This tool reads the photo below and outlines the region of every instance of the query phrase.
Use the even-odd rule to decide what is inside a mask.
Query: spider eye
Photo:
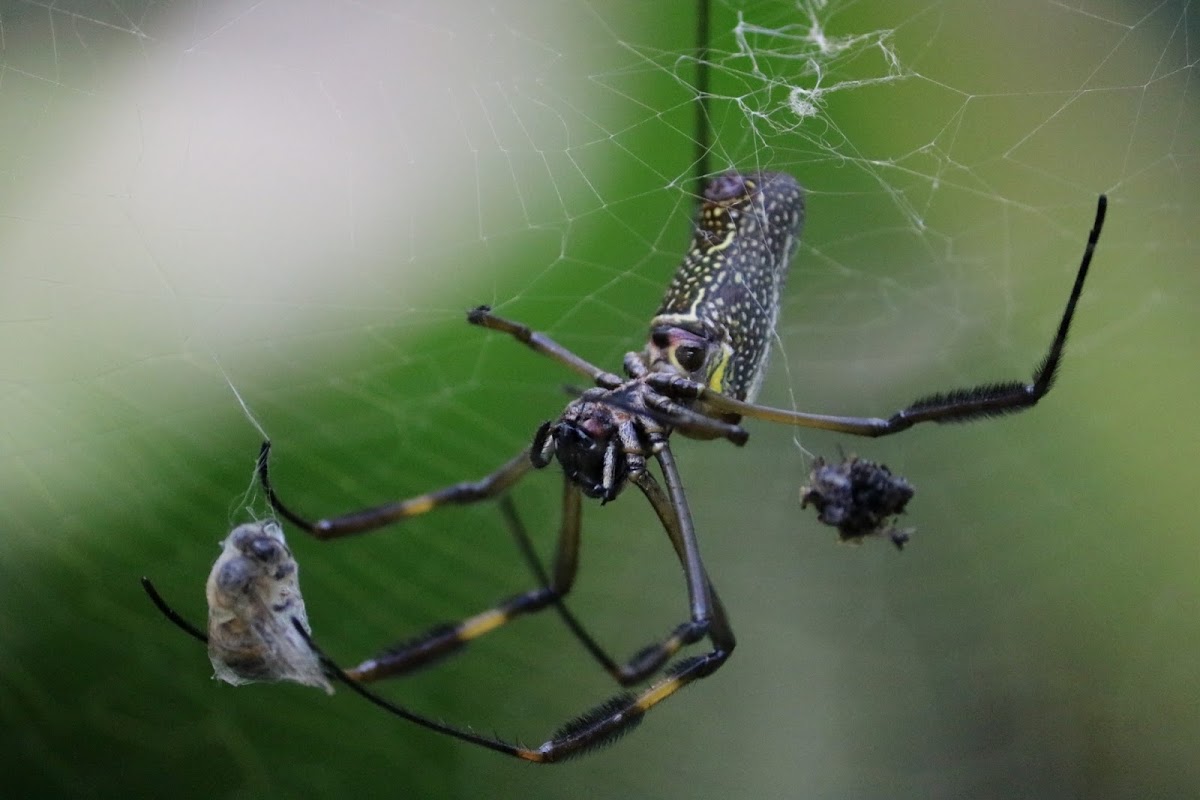
[[[679,367],[688,372],[693,372],[700,369],[704,363],[704,349],[694,345],[679,345],[674,352],[674,358]]]

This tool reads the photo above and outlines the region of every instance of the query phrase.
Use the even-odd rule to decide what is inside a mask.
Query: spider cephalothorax
[[[603,401],[606,395],[615,395],[619,390],[592,389],[571,402],[557,421],[544,423],[535,434],[530,454],[534,468],[543,468],[556,458],[566,477],[577,485],[586,496],[606,502],[614,500],[623,487],[631,470],[637,472],[644,468],[643,452],[646,445],[637,414],[622,407]]]
[[[646,383],[644,377],[636,377],[613,389],[597,388],[587,390],[569,404],[557,421],[543,423],[535,435],[529,456],[535,468],[547,467],[553,457],[557,459],[566,477],[577,485],[586,496],[607,502],[616,498],[629,478],[638,476],[644,471],[647,457],[657,451],[667,439],[671,429],[657,420],[653,406],[665,399]]]

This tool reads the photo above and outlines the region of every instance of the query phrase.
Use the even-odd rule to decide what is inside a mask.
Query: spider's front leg
[[[293,510],[280,499],[270,479],[269,460],[272,445],[269,440],[262,443],[256,467],[261,485],[273,510],[293,524],[321,540],[337,538],[364,533],[422,514],[443,506],[468,504],[497,497],[513,486],[534,466],[528,449],[523,450],[496,470],[476,481],[464,481],[413,497],[334,517],[310,521]]]
[[[593,381],[597,386],[610,389],[620,386],[623,381],[619,376],[599,368],[553,340],[544,334],[533,330],[522,324],[494,315],[489,306],[481,305],[468,312],[467,318],[469,323],[508,334],[521,343],[538,353],[558,362]]]

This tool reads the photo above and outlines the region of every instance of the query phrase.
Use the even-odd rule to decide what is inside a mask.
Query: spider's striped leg
[[[353,679],[366,682],[401,675],[429,665],[460,650],[469,642],[500,627],[515,618],[554,606],[566,625],[596,660],[611,674],[618,675],[620,669],[561,601],[572,588],[577,572],[581,523],[581,495],[577,486],[564,479],[563,510],[553,572],[549,575],[534,550],[510,497],[505,496],[500,499],[501,509],[521,552],[540,584],[538,588],[511,597],[491,608],[459,622],[435,626],[422,635],[390,648],[346,672]]]
[[[622,695],[569,723],[538,748],[533,749],[451,726],[416,713],[369,690],[345,672],[317,646],[310,634],[297,619],[292,621],[296,629],[318,656],[324,669],[333,677],[347,685],[350,690],[377,706],[408,721],[430,730],[501,753],[535,763],[551,763],[564,760],[620,736],[636,725],[647,710],[675,691],[680,686],[711,673],[715,667],[704,671],[703,657],[685,660],[674,667],[669,676],[640,695],[632,706],[624,707],[626,695]]]
[[[619,376],[601,369],[554,341],[544,334],[533,330],[522,324],[496,316],[488,306],[479,306],[468,312],[468,323],[506,333],[536,352],[550,358],[587,377],[603,388],[614,388],[623,382]]]
[[[685,537],[684,530],[692,531],[690,513],[681,489],[678,495],[680,513],[686,517],[686,528],[676,514],[676,507],[649,473],[643,473],[632,478],[650,501],[673,546],[689,580],[689,594],[698,588],[691,579],[692,573],[689,569],[689,562],[700,563],[694,535]],[[624,683],[636,683],[662,668],[670,658],[685,646],[699,640],[704,635],[696,626],[696,603],[692,601],[693,618],[679,625],[672,634],[661,641],[644,648],[622,668],[627,679]],[[727,622],[727,615],[717,593],[705,574],[704,581],[707,600],[711,606],[714,619],[720,621],[711,635],[719,635],[727,639],[727,652],[733,649],[734,639]],[[668,477],[668,486],[672,486],[672,479]],[[668,450],[666,458],[672,459]],[[664,466],[664,476],[668,472]],[[673,480],[678,485],[678,477]],[[674,471],[673,458],[671,462]]]
[[[398,521],[423,514],[444,505],[473,503],[500,495],[522,478],[533,466],[528,448],[522,451],[495,471],[478,480],[459,483],[407,499],[331,518],[310,521],[293,511],[280,500],[270,480],[268,463],[272,443],[268,440],[263,442],[257,462],[257,470],[262,487],[272,508],[285,519],[319,539],[331,539],[368,532]]]
[[[154,604],[165,617],[190,636],[207,645],[209,636],[187,620],[166,602],[158,592],[148,577],[142,577],[141,582],[144,590]]]
[[[590,654],[610,674],[622,682],[622,669],[595,640],[566,606],[563,601],[573,585],[578,563],[581,495],[577,486],[568,480],[564,480],[564,522],[555,557],[555,569],[553,581],[546,571],[510,498],[506,496],[500,500],[501,509],[526,562],[543,587],[549,587],[556,594],[552,602],[561,619]],[[566,536],[567,510],[573,508],[573,536]]]
[[[534,762],[544,762],[540,752],[493,737],[484,736],[465,729],[455,727],[414,712],[369,690],[349,675],[330,657],[322,651],[298,619],[293,618],[292,623],[298,633],[317,655],[328,674],[342,682],[352,691],[373,704],[401,718],[432,731],[497,752]]]
[[[659,654],[664,661],[680,647],[707,637],[714,647],[710,652],[680,660],[668,668],[663,678],[638,693],[624,692],[613,697],[565,725],[533,752],[535,761],[550,762],[565,759],[611,741],[635,727],[649,710],[692,682],[712,674],[727,660],[736,643],[725,612],[710,585],[700,558],[689,510],[670,449],[664,446],[656,455],[666,480],[669,497],[665,496],[647,472],[633,478],[654,507],[680,557],[687,580],[691,612],[689,620],[664,642],[645,649],[642,654]]]
[[[500,499],[501,509],[522,554],[540,584],[539,588],[513,596],[493,607],[459,622],[437,625],[418,637],[392,647],[346,671],[352,679],[367,682],[403,675],[438,662],[462,649],[471,641],[519,617],[553,606],[565,624],[595,660],[622,686],[640,683],[661,668],[674,653],[695,639],[688,636],[689,624],[683,625],[661,643],[645,648],[624,664],[617,663],[591,635],[563,601],[572,588],[577,573],[581,523],[581,495],[577,486],[564,479],[563,515],[552,575],[547,572],[536,552],[510,498],[506,496]],[[656,482],[649,489],[657,493],[656,504],[669,510],[669,503]]]

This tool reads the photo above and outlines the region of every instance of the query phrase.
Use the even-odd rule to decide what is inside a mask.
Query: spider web
[[[717,2],[707,51],[695,49],[693,4],[525,3],[0,2],[0,390],[4,474],[0,572],[0,743],[16,764],[9,785],[59,795],[294,796],[388,790],[420,796],[794,796],[798,784],[812,796],[1188,796],[1196,793],[1196,544],[1186,496],[1196,481],[1198,162],[1196,8],[1191,2]],[[577,379],[505,338],[465,326],[463,310],[484,302],[611,369],[640,341],[688,237],[695,192],[697,60],[711,68],[709,170],[787,170],[808,188],[808,220],[785,297],[762,401],[815,412],[881,416],[931,391],[1029,375],[1053,333],[1101,191],[1111,207],[1058,386],[1037,409],[1009,420],[917,430],[876,442],[750,423],[751,444],[674,442],[707,564],[739,634],[740,649],[721,672],[654,710],[637,734],[561,773],[534,772],[415,730],[343,693],[331,700],[292,686],[232,690],[211,683],[204,653],[157,617],[136,584],[147,573],[189,619],[202,619],[201,583],[230,527],[269,512],[250,475],[262,430],[273,439],[279,491],[304,514],[336,514],[485,474],[524,446]],[[317,638],[345,662],[532,586],[491,504],[442,511],[373,536],[322,545],[289,530]],[[421,712],[535,742],[616,690],[554,619],[528,619],[489,636],[443,667],[381,689]],[[634,494],[585,514],[583,565],[571,606],[620,658],[670,630],[687,608],[678,568],[646,506]],[[837,547],[797,499],[813,454],[883,460],[918,489],[903,524],[918,528],[910,549]],[[543,553],[557,530],[559,478],[550,470],[528,477],[514,495]]]

